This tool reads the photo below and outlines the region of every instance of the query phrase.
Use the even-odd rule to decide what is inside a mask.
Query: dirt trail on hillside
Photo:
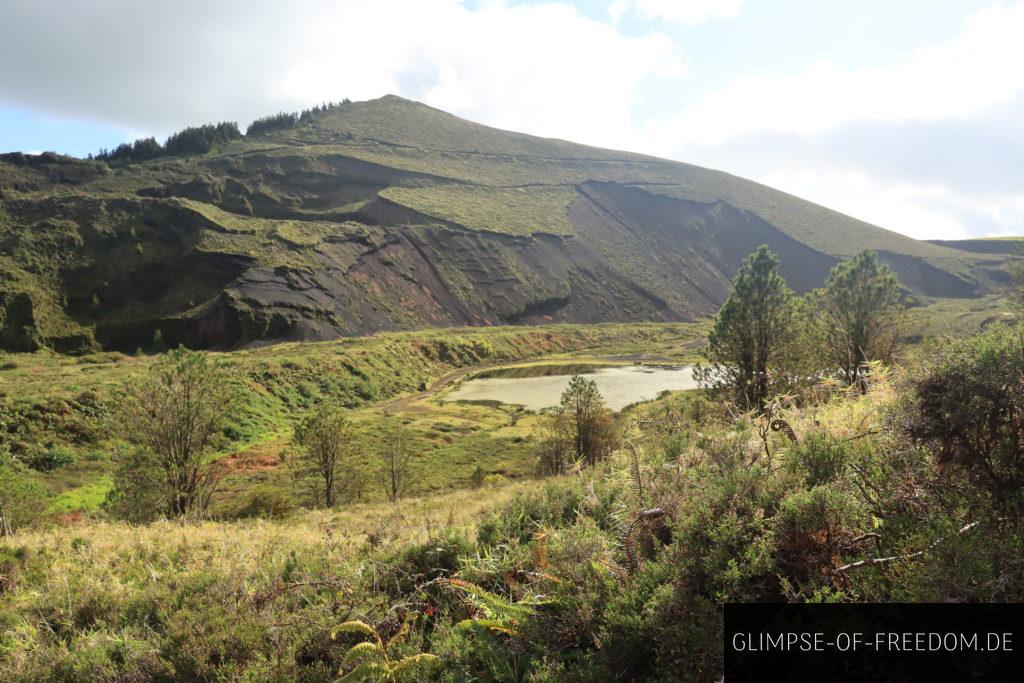
[[[507,363],[496,363],[471,366],[454,370],[443,375],[432,383],[426,390],[413,394],[403,396],[380,403],[378,407],[386,413],[397,412],[406,412],[416,409],[415,404],[425,400],[431,398],[455,381],[473,372],[477,372],[494,367],[504,367],[528,364],[536,360]]]

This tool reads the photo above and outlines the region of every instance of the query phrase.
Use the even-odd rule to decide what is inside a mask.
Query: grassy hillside
[[[23,352],[45,347],[64,352],[151,349],[157,336],[171,344],[230,349],[257,340],[326,339],[381,330],[510,323],[695,320],[716,310],[742,257],[764,242],[781,254],[783,273],[798,290],[817,286],[837,259],[870,247],[920,296],[965,298],[993,292],[1006,283],[1005,254],[916,241],[728,174],[655,158],[496,130],[390,95],[378,100],[337,105],[290,126],[224,142],[202,154],[161,156],[141,163],[107,163],[45,155],[0,154],[0,348]]]
[[[957,240],[931,240],[933,244],[969,252],[992,254],[1004,254],[1020,257],[1024,238],[1009,236],[997,237]]]
[[[997,497],[969,461],[943,461],[934,443],[915,443],[908,432],[923,417],[911,380],[955,374],[970,364],[983,396],[1003,382],[1001,369],[985,368],[1007,338],[1020,350],[1021,331],[998,330],[987,338],[944,347],[920,369],[874,373],[866,395],[825,382],[809,396],[766,417],[737,416],[686,392],[666,395],[626,416],[627,434],[638,449],[623,449],[604,465],[545,480],[507,482],[390,504],[358,503],[334,511],[298,511],[277,519],[156,523],[140,526],[84,519],[50,529],[21,531],[0,541],[0,669],[8,680],[330,680],[355,668],[345,653],[368,636],[336,631],[340,623],[359,620],[383,640],[392,660],[425,652],[438,658],[417,680],[576,680],[715,681],[722,677],[722,602],[1017,602],[1022,598],[1020,501]],[[1019,358],[1002,352],[1000,362],[1020,368]],[[785,420],[789,431],[770,430],[771,418]]]
[[[490,367],[503,376],[534,376],[583,364],[617,362],[694,363],[707,330],[706,324],[610,324],[486,328],[390,333],[318,343],[290,343],[209,355],[227,366],[242,403],[219,454],[232,471],[218,498],[217,514],[233,514],[253,491],[290,491],[286,473],[295,421],[326,397],[349,409],[358,440],[372,453],[383,414],[400,417],[420,457],[418,493],[437,492],[468,486],[476,469],[516,479],[533,475],[537,416],[507,405],[443,403],[441,392],[470,374],[487,378]],[[53,514],[98,511],[108,490],[121,442],[116,420],[122,388],[149,368],[158,357],[107,352],[77,356],[39,352],[32,354],[0,354],[0,450],[7,447],[24,462],[61,463],[31,474],[47,493],[46,507]],[[1013,317],[1004,299],[993,297],[967,300],[942,299],[911,310],[906,335],[908,361],[929,357],[934,338],[972,334]],[[375,485],[368,485],[366,494],[371,500],[382,496]]]
[[[285,470],[295,421],[326,398],[349,409],[355,430],[353,438],[365,446],[367,463],[372,459],[382,416],[386,413],[400,418],[417,453],[417,494],[467,487],[475,469],[516,479],[533,473],[532,434],[536,418],[506,406],[437,404],[428,388],[445,385],[470,369],[531,359],[595,355],[646,355],[684,359],[693,358],[693,344],[703,331],[698,325],[632,325],[505,327],[389,334],[321,343],[283,344],[251,350],[211,354],[212,361],[226,364],[240,404],[219,454],[231,472],[220,493],[217,514],[233,514],[248,496],[272,489],[288,499],[292,488]],[[106,495],[121,442],[117,425],[122,388],[147,370],[157,357],[104,353],[73,357],[41,352],[34,354],[0,354],[0,450],[10,450],[21,462],[40,463],[32,476],[49,493],[46,505],[51,514],[97,511]],[[382,497],[377,485],[367,485],[365,494],[370,500]]]

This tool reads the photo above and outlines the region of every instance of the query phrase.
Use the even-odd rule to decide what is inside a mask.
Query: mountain
[[[657,158],[492,129],[403,98],[388,96],[376,100],[335,105],[295,123],[220,144],[204,155],[159,157],[141,163],[113,164],[54,155],[0,154],[0,349],[81,352],[102,348],[129,351],[182,343],[196,347],[229,348],[266,340],[321,339],[391,329],[552,321],[580,322],[695,319],[716,311],[742,258],[763,242],[779,253],[784,277],[800,292],[819,285],[838,258],[873,247],[913,293],[930,297],[972,297],[992,290],[1006,280],[1005,255],[914,240],[726,173]]]

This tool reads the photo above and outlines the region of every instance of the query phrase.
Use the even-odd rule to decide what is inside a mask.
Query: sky
[[[4,0],[0,5],[0,151],[54,151],[80,156],[146,135],[165,136],[188,125],[231,119],[243,126],[258,116],[347,98],[361,101],[393,92],[495,127],[654,155],[722,170],[758,181],[912,237],[951,239],[1024,233],[1024,1],[958,0],[438,0],[178,0],[174,2],[142,0]]]

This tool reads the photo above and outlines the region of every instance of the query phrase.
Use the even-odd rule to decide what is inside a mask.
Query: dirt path
[[[450,371],[436,380],[424,391],[403,396],[380,403],[375,406],[386,412],[396,412],[413,410],[415,404],[431,398],[455,381],[471,373],[495,367],[509,367],[517,365],[523,365],[538,362],[535,360],[517,361],[507,363],[494,363],[479,365],[475,365]]]

